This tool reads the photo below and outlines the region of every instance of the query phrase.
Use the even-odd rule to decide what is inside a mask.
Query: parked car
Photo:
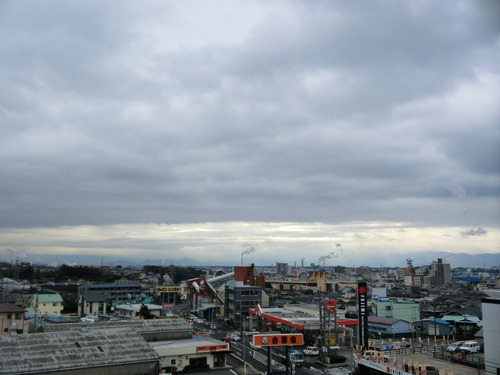
[[[238,335],[234,333],[230,333],[225,336],[224,341],[228,342],[239,341],[241,340],[239,335]]]
[[[319,356],[320,354],[319,348],[315,346],[307,346],[307,347],[303,349],[303,354],[307,356]]]
[[[459,347],[458,352],[473,353],[478,353],[480,350],[480,346],[478,342],[474,341],[469,341],[464,343]]]
[[[456,342],[450,343],[446,350],[451,353],[456,352],[462,344],[463,343],[465,342],[461,341],[460,342]]]
[[[341,349],[341,347],[339,346],[333,345],[335,346],[323,347],[323,352],[325,353],[329,351],[337,351]]]

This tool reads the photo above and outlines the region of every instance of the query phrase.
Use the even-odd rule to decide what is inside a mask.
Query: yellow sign
[[[177,293],[181,292],[182,288],[179,286],[159,286],[156,288],[158,293]]]
[[[325,333],[325,339],[326,345],[330,346],[337,345],[336,340],[336,338],[335,333]]]

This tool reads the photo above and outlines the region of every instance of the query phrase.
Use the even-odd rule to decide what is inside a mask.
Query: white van
[[[463,351],[466,353],[478,353],[480,350],[480,346],[478,342],[474,341],[469,341],[464,343],[460,346],[460,347],[458,351]]]

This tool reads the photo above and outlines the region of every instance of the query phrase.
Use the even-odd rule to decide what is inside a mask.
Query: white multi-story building
[[[487,290],[487,297],[482,299],[482,307],[484,344],[485,370],[486,374],[500,374],[500,323],[498,319],[500,315],[500,290]]]

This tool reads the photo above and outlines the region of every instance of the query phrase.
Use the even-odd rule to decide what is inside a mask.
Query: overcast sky
[[[41,262],[46,254],[76,254],[157,259],[170,262],[185,257],[214,264],[240,264],[240,254],[245,251],[245,263],[301,262],[308,264],[328,255],[337,264],[363,264],[363,252],[377,252],[387,259],[391,254],[430,251],[500,253],[500,2],[496,0],[470,1],[308,1],[212,1],[12,1],[0,1],[0,260],[16,257]]]

